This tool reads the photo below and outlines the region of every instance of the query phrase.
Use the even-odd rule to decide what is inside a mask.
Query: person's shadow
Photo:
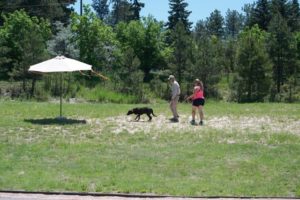
[[[86,120],[69,119],[67,118],[46,118],[42,119],[24,119],[25,122],[34,124],[39,125],[66,125],[81,124],[85,124],[87,123]]]

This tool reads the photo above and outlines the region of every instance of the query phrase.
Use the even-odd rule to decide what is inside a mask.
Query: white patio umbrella
[[[82,62],[62,56],[58,56],[54,58],[31,66],[30,65],[29,72],[44,73],[61,73],[60,88],[60,118],[64,118],[62,116],[62,73],[65,72],[84,71],[88,70],[92,70],[92,66]]]

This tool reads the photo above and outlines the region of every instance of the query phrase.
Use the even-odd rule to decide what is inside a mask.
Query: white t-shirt
[[[172,89],[171,87],[172,91],[172,99],[173,99],[177,96],[179,96],[181,91],[180,92],[180,87],[177,81],[174,81],[172,84]]]

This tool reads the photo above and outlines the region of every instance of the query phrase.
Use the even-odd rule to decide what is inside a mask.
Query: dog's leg
[[[149,121],[153,120],[152,119],[151,115],[149,114],[151,113],[147,113],[148,118],[149,116]]]
[[[151,112],[154,117],[156,117],[156,116],[153,111],[152,109]]]
[[[137,115],[136,120],[137,121],[141,120],[140,119],[140,115]]]

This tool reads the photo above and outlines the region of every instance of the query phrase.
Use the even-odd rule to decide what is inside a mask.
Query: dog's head
[[[127,113],[127,115],[129,115],[133,114],[133,110],[129,110]]]

